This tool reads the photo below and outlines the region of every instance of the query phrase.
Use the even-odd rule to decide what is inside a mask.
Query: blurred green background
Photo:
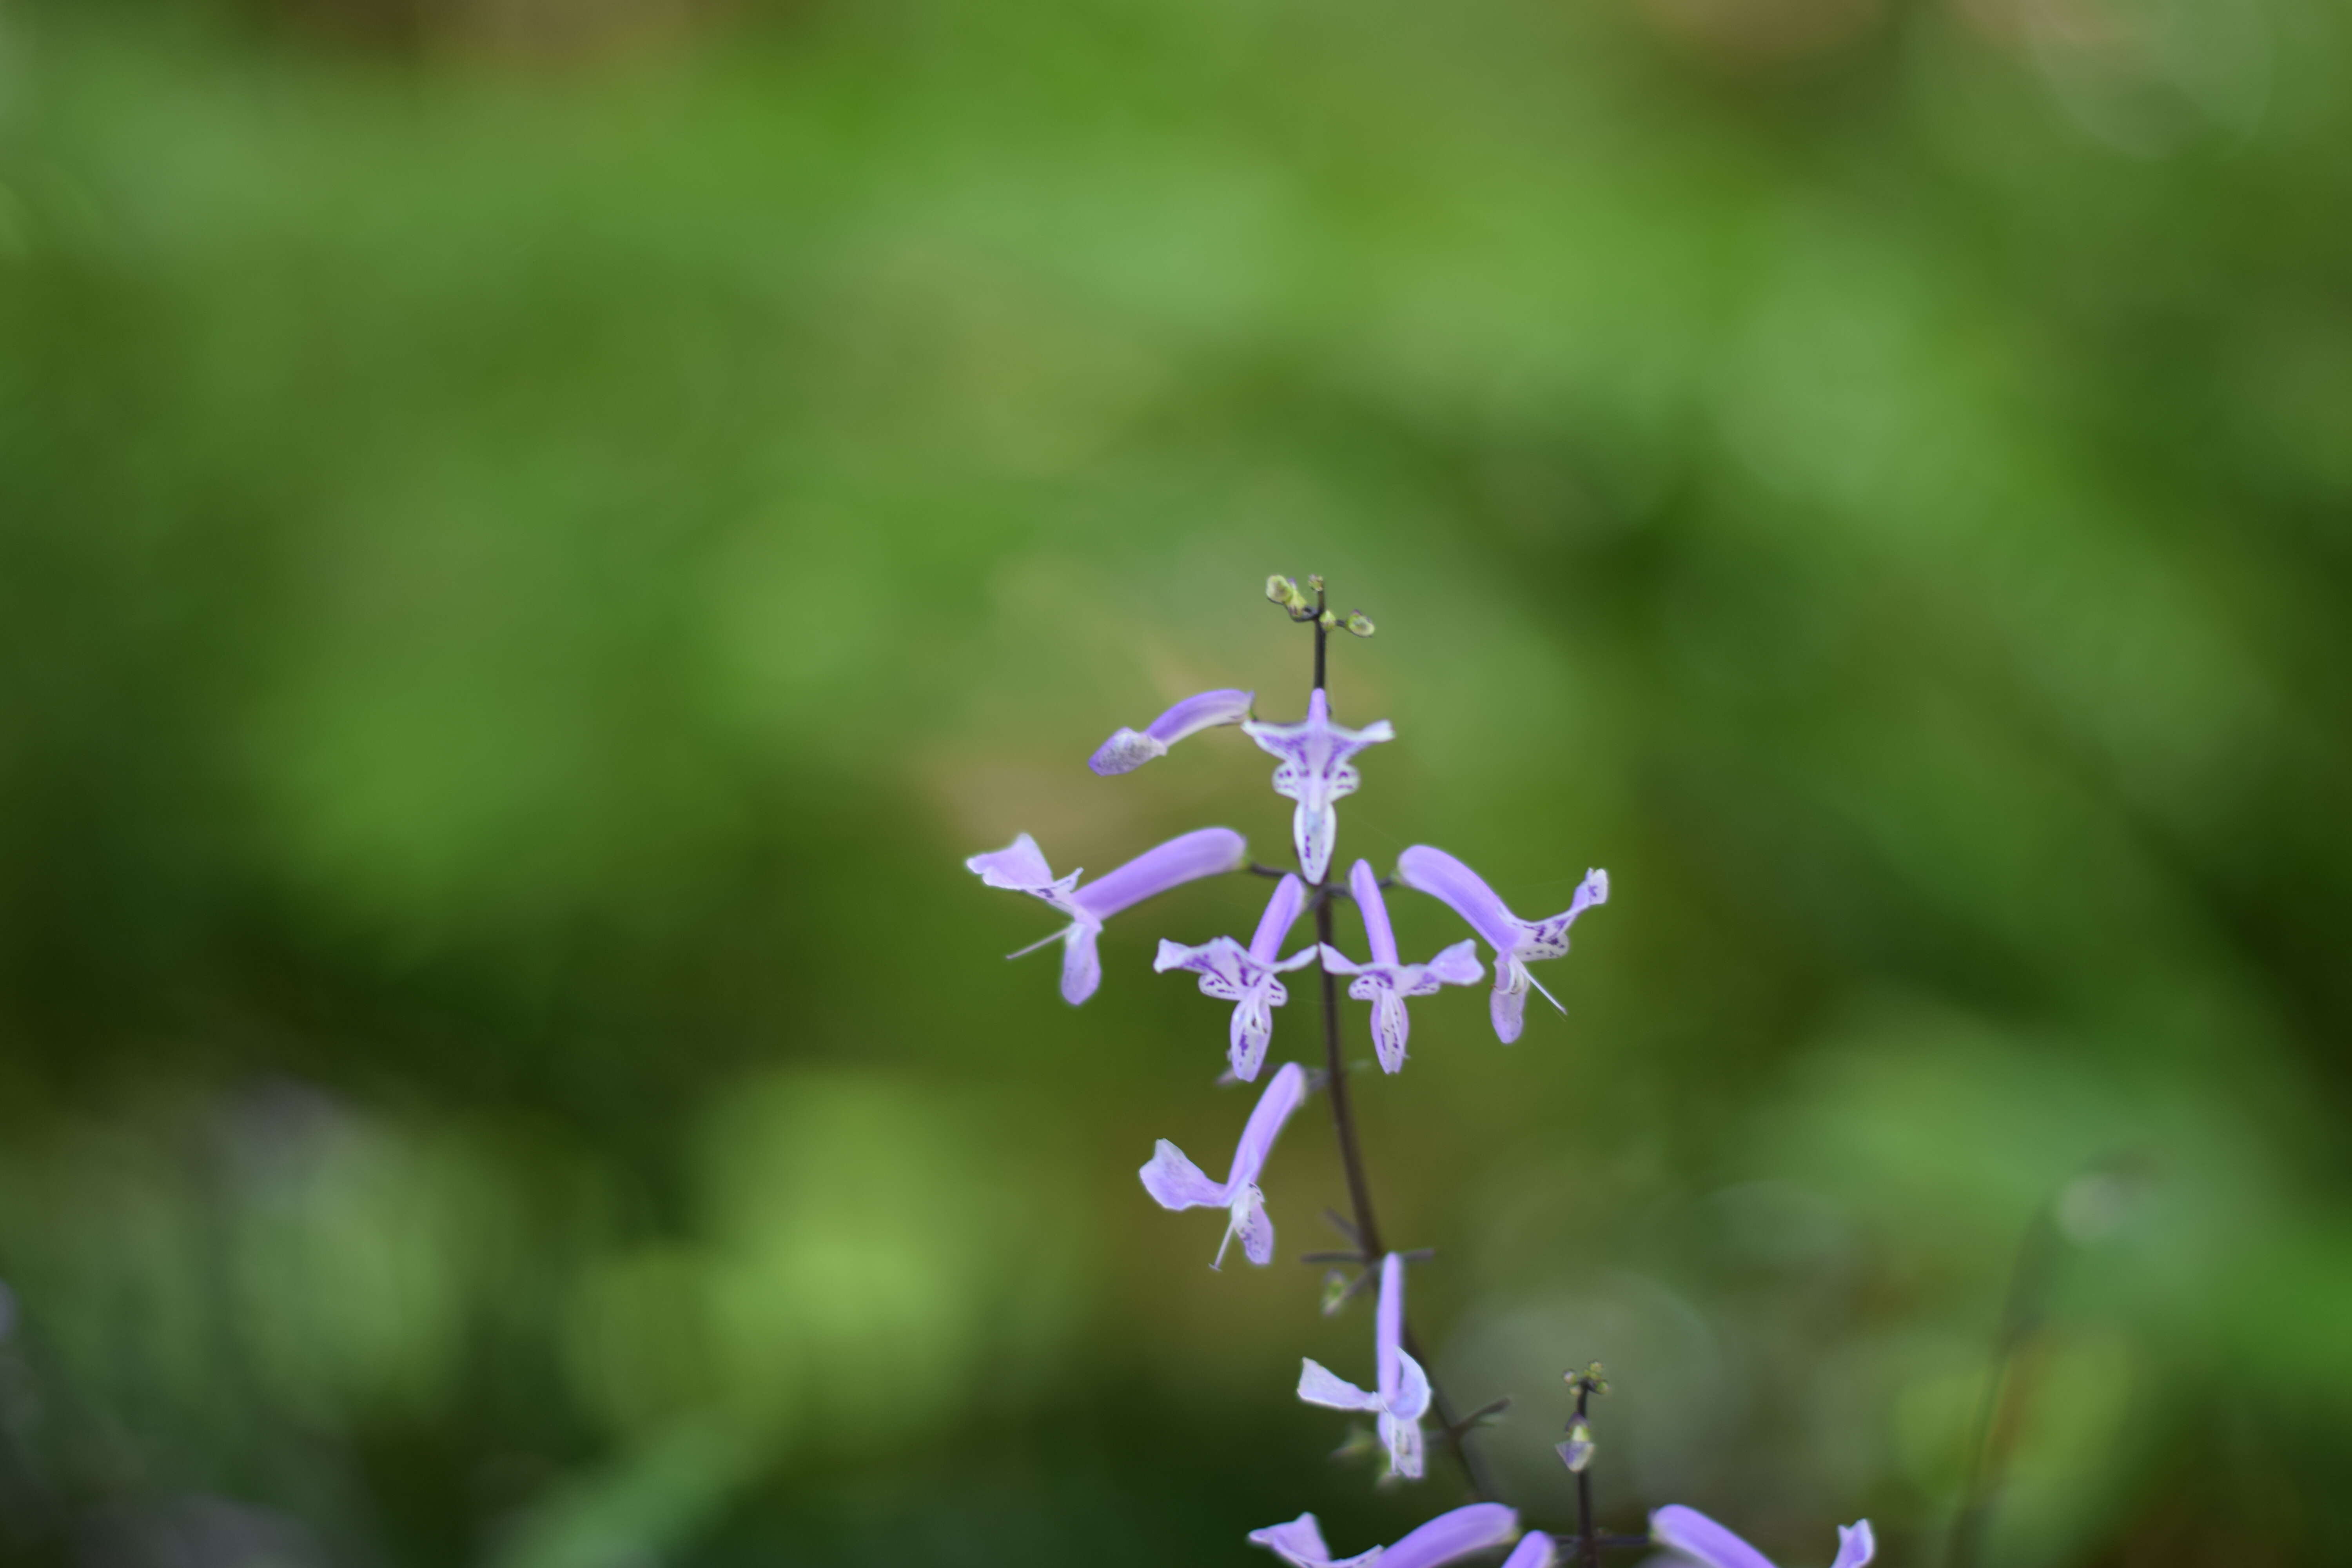
[[[1359,1078],[1377,1191],[1398,1244],[1438,1247],[1413,1303],[1454,1393],[1519,1401],[1487,1448],[1531,1520],[1570,1526],[1560,1369],[1607,1362],[1598,1493],[1612,1529],[1668,1500],[1713,1512],[1798,1568],[1867,1512],[1891,1564],[1941,1565],[2015,1258],[2041,1234],[1986,1563],[2248,1567],[2352,1562],[2352,1227],[2345,1210],[2352,907],[2352,14],[2335,0],[938,0],[713,6],[672,0],[257,0],[220,5],[21,0],[0,8],[0,1546],[7,1563],[170,1568],[1267,1563],[1241,1534],[1311,1508],[1349,1552],[1458,1498],[1446,1473],[1400,1495],[1328,1458],[1344,1423],[1290,1397],[1299,1354],[1367,1374],[1367,1315],[1319,1319],[1311,1268],[1207,1270],[1217,1219],[1151,1208],[1132,1173],[1162,1135],[1221,1169],[1247,1093],[1217,1091],[1225,1010],[1149,966],[1155,941],[1248,931],[1263,884],[1201,883],[1113,923],[1098,998],[1063,1006],[1040,907],[978,886],[960,860],[1030,829],[1059,868],[1106,869],[1166,835],[1221,821],[1279,855],[1288,816],[1231,731],[1112,782],[1081,766],[1103,735],[1205,685],[1252,686],[1278,718],[1303,708],[1307,644],[1258,595],[1265,573],[1320,571],[1381,632],[1334,650],[1340,717],[1397,724],[1342,814],[1341,860],[1434,841],[1476,864],[1523,912],[1550,912],[1592,864],[1616,884],[1508,1050],[1472,990],[1419,1004],[1410,1070]],[[1316,1215],[1342,1194],[1319,1100],[1286,1135],[1266,1182],[1286,1255],[1333,1243]],[[1460,934],[1441,908],[1399,898],[1408,949]],[[1311,1008],[1291,1006],[1275,1054],[1312,1053]]]

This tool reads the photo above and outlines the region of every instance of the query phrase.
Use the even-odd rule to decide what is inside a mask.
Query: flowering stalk
[[[1201,992],[1233,1005],[1227,1042],[1231,1079],[1255,1082],[1266,1067],[1276,1010],[1289,1000],[1280,974],[1315,963],[1320,980],[1323,1071],[1352,1217],[1340,1220],[1353,1250],[1322,1258],[1354,1264],[1360,1272],[1326,1304],[1332,1310],[1377,1279],[1373,1387],[1361,1388],[1310,1360],[1302,1360],[1297,1396],[1314,1405],[1374,1415],[1391,1479],[1415,1481],[1425,1474],[1423,1416],[1431,1413],[1477,1500],[1435,1516],[1391,1545],[1334,1561],[1312,1513],[1252,1532],[1248,1539],[1297,1568],[1436,1568],[1497,1547],[1513,1547],[1503,1568],[1556,1568],[1565,1544],[1586,1568],[1597,1568],[1602,1549],[1659,1546],[1707,1568],[1770,1568],[1732,1532],[1686,1508],[1659,1509],[1647,1536],[1602,1536],[1593,1527],[1588,1397],[1602,1389],[1597,1366],[1570,1377],[1577,1391],[1576,1418],[1559,1454],[1578,1480],[1580,1528],[1572,1539],[1524,1530],[1467,1436],[1508,1401],[1461,1416],[1433,1377],[1404,1307],[1405,1264],[1429,1254],[1391,1252],[1379,1223],[1354,1110],[1339,1006],[1339,977],[1349,976],[1351,995],[1369,1004],[1375,1058],[1383,1073],[1402,1072],[1411,1031],[1405,999],[1482,980],[1477,938],[1493,949],[1492,1026],[1506,1046],[1519,1038],[1530,989],[1559,1006],[1527,965],[1567,954],[1571,923],[1610,896],[1606,872],[1589,870],[1567,911],[1537,921],[1519,917],[1474,869],[1444,850],[1420,844],[1400,855],[1392,882],[1437,899],[1462,918],[1475,934],[1421,963],[1406,963],[1397,947],[1379,877],[1367,860],[1353,863],[1344,889],[1329,880],[1339,836],[1338,804],[1361,787],[1356,755],[1395,738],[1388,720],[1351,729],[1335,721],[1327,680],[1331,631],[1371,637],[1373,624],[1359,611],[1342,620],[1328,609],[1321,578],[1307,579],[1312,596],[1279,575],[1267,581],[1267,596],[1313,633],[1313,679],[1304,720],[1286,724],[1255,717],[1253,691],[1223,689],[1180,700],[1141,730],[1120,728],[1089,759],[1090,771],[1108,778],[1134,771],[1194,733],[1234,724],[1276,761],[1272,787],[1291,801],[1297,874],[1251,862],[1240,834],[1212,827],[1176,837],[1085,887],[1076,871],[1058,879],[1030,837],[966,862],[989,886],[1024,892],[1056,909],[1070,923],[1038,945],[1064,943],[1063,996],[1073,1005],[1087,1001],[1100,982],[1097,937],[1110,916],[1186,881],[1244,868],[1278,880],[1248,943],[1223,934],[1195,944],[1161,941],[1154,969],[1193,973]],[[1259,1182],[1280,1131],[1314,1086],[1297,1061],[1276,1067],[1240,1135],[1226,1179],[1215,1182],[1173,1143],[1161,1139],[1138,1177],[1163,1209],[1218,1208],[1228,1215],[1213,1268],[1236,1239],[1251,1264],[1270,1262],[1276,1236]],[[1370,956],[1358,962],[1337,947],[1334,910],[1341,898],[1357,905]],[[1837,1568],[1863,1568],[1873,1548],[1867,1521],[1842,1531]],[[1312,911],[1316,941],[1284,958],[1281,951],[1299,914]]]

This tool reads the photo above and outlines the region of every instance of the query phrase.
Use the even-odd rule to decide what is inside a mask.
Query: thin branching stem
[[[1342,1046],[1337,976],[1318,963],[1328,1096],[1353,1215],[1351,1229],[1361,1256],[1374,1263],[1385,1254],[1353,1116]],[[1481,1500],[1495,1500],[1498,1495],[1485,1465],[1467,1440],[1469,1425],[1457,1420],[1454,1406],[1432,1373],[1430,1379],[1433,1405],[1472,1489]],[[1321,618],[1326,595],[1318,582],[1315,626],[1315,687],[1325,688],[1328,630]],[[1314,900],[1318,941],[1329,947],[1334,936],[1331,899],[1327,896]],[[1431,1364],[1407,1320],[1402,1335],[1403,1349],[1427,1372]],[[1329,891],[1318,884],[1318,893]]]

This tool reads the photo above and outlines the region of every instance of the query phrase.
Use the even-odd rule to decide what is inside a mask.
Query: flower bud
[[[1375,629],[1374,623],[1362,612],[1359,610],[1349,612],[1345,623],[1346,629],[1357,637],[1369,637],[1374,635]]]
[[[1585,1470],[1594,1455],[1596,1447],[1589,1423],[1579,1419],[1571,1425],[1568,1440],[1556,1446],[1555,1449],[1570,1472],[1580,1474]]]

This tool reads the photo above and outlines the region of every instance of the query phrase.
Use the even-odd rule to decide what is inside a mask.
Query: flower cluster
[[[1478,942],[1492,950],[1490,1014],[1496,1036],[1507,1046],[1521,1036],[1529,988],[1560,1007],[1528,965],[1568,953],[1571,924],[1610,896],[1606,872],[1589,870],[1566,910],[1540,921],[1518,917],[1480,876],[1454,856],[1427,845],[1404,849],[1386,879],[1363,858],[1349,866],[1344,887],[1330,879],[1339,839],[1338,804],[1361,787],[1357,756],[1396,737],[1386,719],[1354,729],[1337,723],[1324,678],[1329,632],[1373,633],[1360,612],[1341,619],[1325,607],[1320,579],[1307,579],[1312,599],[1288,578],[1269,579],[1267,596],[1315,632],[1315,678],[1301,721],[1282,724],[1255,718],[1254,691],[1220,689],[1181,700],[1141,730],[1120,728],[1094,752],[1087,766],[1106,778],[1135,771],[1200,731],[1234,724],[1276,761],[1272,788],[1291,802],[1295,873],[1252,864],[1242,836],[1225,827],[1202,828],[1160,845],[1087,885],[1076,870],[1058,879],[1030,836],[966,863],[987,885],[1026,893],[1055,908],[1069,923],[1013,957],[1059,940],[1065,946],[1061,994],[1073,1005],[1088,1000],[1101,982],[1097,939],[1109,917],[1197,878],[1246,869],[1276,879],[1247,943],[1224,934],[1193,945],[1162,940],[1153,968],[1195,974],[1200,992],[1232,1005],[1227,1057],[1231,1079],[1255,1084],[1265,1071],[1277,1010],[1291,999],[1282,976],[1315,965],[1323,998],[1321,1088],[1330,1102],[1355,1210],[1347,1260],[1362,1271],[1339,1289],[1333,1309],[1377,1279],[1372,1387],[1360,1387],[1310,1359],[1303,1361],[1297,1394],[1309,1404],[1372,1415],[1390,1479],[1410,1482],[1424,1477],[1431,1415],[1481,1500],[1438,1514],[1392,1544],[1335,1561],[1311,1512],[1247,1537],[1296,1568],[1430,1568],[1509,1545],[1505,1568],[1547,1568],[1558,1561],[1561,1539],[1523,1527],[1517,1510],[1496,1500],[1465,1441],[1479,1419],[1457,1420],[1415,1353],[1405,1311],[1406,1255],[1382,1247],[1353,1126],[1335,1000],[1339,978],[1369,1007],[1373,1055],[1385,1074],[1403,1070],[1411,1029],[1406,1000],[1483,979]],[[1174,1143],[1162,1139],[1139,1173],[1146,1194],[1164,1209],[1219,1208],[1228,1220],[1211,1267],[1221,1267],[1234,1240],[1253,1265],[1272,1261],[1276,1235],[1260,1183],[1280,1131],[1317,1084],[1297,1061],[1275,1068],[1242,1130],[1224,1180],[1213,1180]],[[1764,1559],[1727,1530],[1685,1508],[1657,1510],[1648,1537],[1600,1538],[1586,1517],[1572,1542],[1592,1562],[1601,1545],[1655,1544],[1710,1568],[1770,1568]],[[1450,908],[1474,933],[1417,963],[1402,961],[1384,900],[1391,887],[1420,891]],[[1582,1398],[1598,1382],[1580,1384],[1578,1423],[1561,1453],[1582,1484],[1592,1448]],[[1335,944],[1333,910],[1343,900],[1358,910],[1367,957],[1352,958]],[[1867,1522],[1844,1530],[1836,1568],[1861,1568],[1873,1551]],[[1316,937],[1283,954],[1301,915],[1312,915]]]

